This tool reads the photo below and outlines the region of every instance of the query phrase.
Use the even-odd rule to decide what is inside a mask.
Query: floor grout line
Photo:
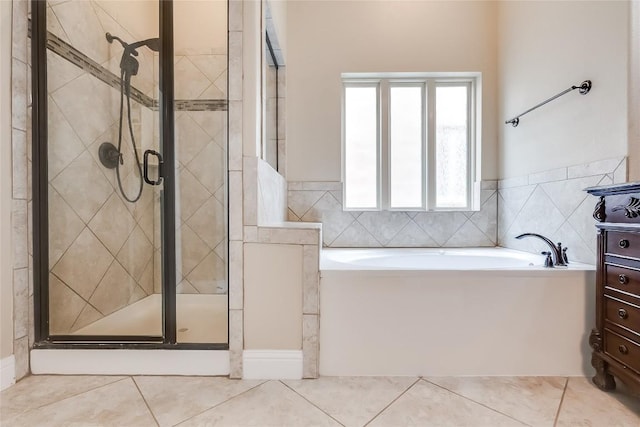
[[[120,379],[114,379],[113,381],[90,388],[81,392],[76,393],[33,408],[28,409],[20,413],[18,416],[20,416],[39,409],[59,403],[71,398],[76,397],[81,395],[121,381],[125,380],[130,377],[124,376],[114,376]],[[79,377],[96,377],[93,375],[73,375]],[[37,377],[40,375],[33,375],[33,374],[26,378],[33,377]],[[68,376],[66,375],[49,375],[52,376]],[[15,383],[18,384],[18,382]]]
[[[564,399],[568,385],[569,380],[568,376],[565,381],[565,383],[562,395],[558,407],[554,421],[553,427],[554,426],[555,427],[557,424],[561,410]]]
[[[392,405],[402,397],[422,379],[422,377],[419,377],[401,393],[381,410],[372,418],[366,423],[365,423],[363,427],[367,426],[377,418]]]
[[[202,411],[189,417],[184,419],[173,425],[173,426],[177,426],[202,414],[210,410],[218,407],[234,399],[255,389],[263,385],[269,381],[266,380],[236,395],[232,396],[225,400]]]
[[[461,394],[457,392],[446,388],[438,384],[423,378],[424,381],[449,392],[464,399],[474,403],[506,417],[511,419],[519,423],[529,427],[533,427],[531,425],[513,417],[487,405],[470,398]]]
[[[281,380],[279,380],[279,382],[299,396],[310,404],[335,421],[339,424],[344,427],[345,425],[323,409],[321,408],[317,405],[298,392],[290,386]]]
[[[134,376],[129,377],[131,378],[135,386],[144,402],[146,406],[153,418],[156,423],[157,426],[160,426],[160,424],[149,404],[139,386],[136,381]]]

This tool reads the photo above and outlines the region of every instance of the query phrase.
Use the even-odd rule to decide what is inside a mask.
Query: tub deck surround
[[[537,253],[547,249],[544,243],[530,239],[517,240],[514,236],[529,232],[541,234],[548,237],[555,242],[562,242],[563,247],[568,247],[568,260],[595,264],[597,247],[594,229],[595,221],[592,217],[593,204],[589,197],[583,190],[588,187],[625,182],[627,177],[627,157],[618,157],[588,163],[559,168],[532,174],[500,180],[498,184],[498,246]]]
[[[594,321],[593,311],[595,274],[594,266],[574,263],[570,268],[543,268],[544,257],[505,249],[475,249],[446,249],[442,255],[439,250],[411,249],[324,249],[322,253],[320,291],[320,374],[329,376],[410,375],[452,376],[559,375],[590,375],[588,335]],[[463,265],[474,257],[485,257],[487,266]],[[506,265],[496,269],[497,259],[506,257]],[[420,262],[412,266],[404,261]]]
[[[402,272],[443,271],[493,271],[499,274],[510,272],[535,271],[539,274],[563,274],[563,272],[586,271],[596,270],[593,265],[572,262],[566,267],[560,267],[548,268],[544,266],[545,256],[503,248],[387,248],[353,249],[324,248],[322,252],[320,268],[322,277],[345,271],[378,271],[384,273],[391,270],[391,274]]]

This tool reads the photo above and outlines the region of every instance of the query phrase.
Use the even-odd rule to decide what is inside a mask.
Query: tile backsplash
[[[293,181],[288,183],[288,217],[289,221],[322,222],[323,247],[464,247],[501,246],[536,253],[547,249],[543,243],[534,239],[515,240],[515,236],[527,232],[541,234],[568,247],[569,260],[595,264],[596,235],[592,213],[596,200],[583,191],[585,187],[625,182],[627,175],[626,157],[619,157],[501,180],[482,182],[480,211],[432,212],[399,211],[356,212],[343,210],[341,182],[327,182]]]
[[[516,240],[515,236],[527,232],[542,234],[555,242],[561,242],[568,249],[567,253],[570,260],[594,264],[596,260],[596,231],[592,215],[597,199],[582,191],[587,187],[625,182],[627,177],[627,157],[618,157],[589,163],[550,170],[544,172],[501,180],[498,184],[498,242],[500,246],[537,253],[547,249],[545,244],[535,239]]]
[[[481,189],[481,211],[432,212],[396,211],[359,212],[342,210],[342,184],[338,182],[310,182],[289,182],[288,191],[288,217],[289,221],[322,222],[323,246],[328,247],[464,247],[495,246],[497,239],[497,181],[483,181]]]

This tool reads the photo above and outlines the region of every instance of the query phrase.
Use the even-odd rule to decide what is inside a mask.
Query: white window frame
[[[481,91],[481,73],[386,73],[382,74],[358,73],[342,73],[342,165],[343,211],[468,211],[479,210],[480,206]],[[468,128],[467,191],[467,202],[465,207],[437,207],[436,202],[435,125],[436,121],[435,100],[436,88],[440,86],[466,86],[468,98],[467,104],[469,121]],[[422,86],[422,112],[423,116],[422,129],[422,205],[418,207],[391,207],[390,183],[391,179],[390,158],[390,88],[398,86],[418,86]],[[345,126],[345,88],[368,86],[377,88],[377,161],[377,200],[376,207],[367,209],[348,207],[346,203],[346,186],[345,155],[346,149]]]

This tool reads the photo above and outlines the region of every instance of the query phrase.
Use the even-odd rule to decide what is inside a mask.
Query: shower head
[[[147,46],[150,50],[157,52],[159,52],[160,48],[160,39],[158,38],[150,38],[152,39],[148,39],[132,43],[128,45],[128,49],[134,50],[138,48],[143,46]]]
[[[152,38],[128,44],[118,37],[111,34],[108,31],[105,35],[106,39],[109,43],[113,43],[114,40],[117,40],[121,44],[125,51],[132,54],[136,57],[138,54],[136,49],[143,46],[147,46],[151,51],[159,52],[160,48],[160,38]]]

